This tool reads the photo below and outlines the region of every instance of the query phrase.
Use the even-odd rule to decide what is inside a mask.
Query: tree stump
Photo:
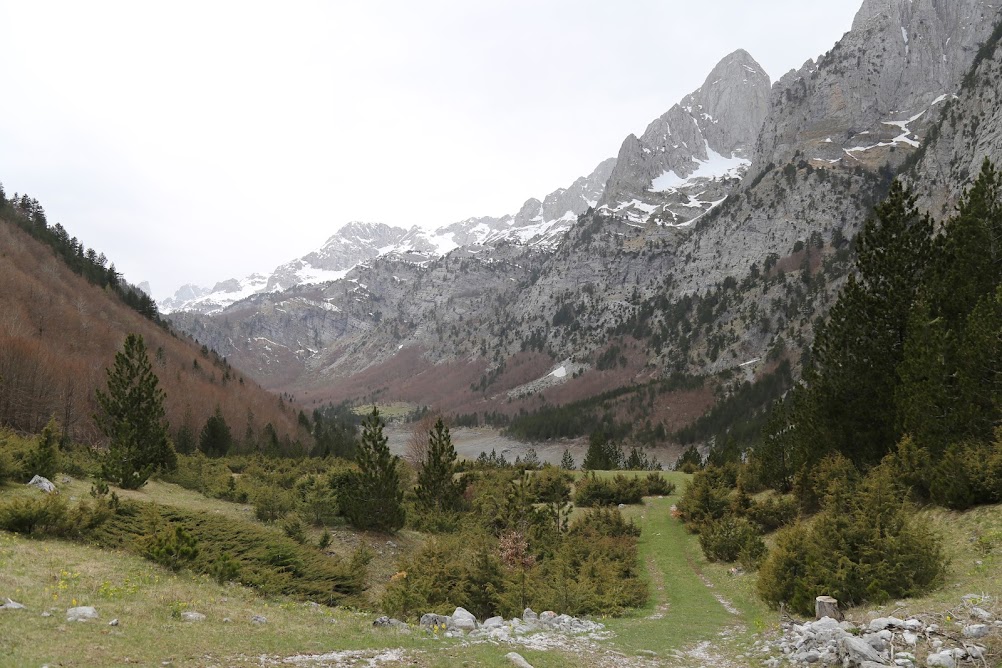
[[[843,621],[844,617],[838,606],[838,602],[835,598],[828,596],[818,596],[816,599],[816,620],[826,616],[837,621]]]

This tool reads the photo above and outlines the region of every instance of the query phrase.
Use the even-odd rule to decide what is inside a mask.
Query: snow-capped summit
[[[377,257],[395,256],[405,261],[422,264],[439,257],[459,247],[489,245],[502,242],[548,247],[553,246],[581,214],[597,204],[615,164],[615,159],[604,160],[589,176],[579,178],[567,188],[560,188],[541,200],[529,198],[517,213],[500,217],[483,217],[471,218],[430,231],[414,226],[409,229],[376,223],[354,221],[347,224],[330,237],[320,248],[277,267],[269,275],[253,274],[243,279],[231,279],[218,283],[210,289],[192,285],[182,286],[173,296],[158,303],[162,313],[186,310],[212,314],[256,293],[282,291],[298,285],[325,282],[343,278],[354,268]]]

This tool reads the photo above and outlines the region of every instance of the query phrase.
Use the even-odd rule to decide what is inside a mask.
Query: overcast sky
[[[698,85],[721,58],[739,47],[748,50],[774,79],[828,50],[849,27],[862,0],[616,0],[396,0],[248,2],[0,0],[0,179],[8,193],[27,192],[43,203],[49,218],[112,259],[131,282],[148,281],[160,299],[188,281],[204,285],[272,268],[319,246],[341,226],[353,219],[432,228],[472,216],[515,212],[524,200],[566,185],[617,151],[626,134],[637,133]]]

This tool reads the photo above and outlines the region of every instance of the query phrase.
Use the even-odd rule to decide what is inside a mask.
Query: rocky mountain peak
[[[700,195],[712,196],[712,200],[692,193],[679,193],[690,185],[690,179],[700,179],[700,183],[739,178],[748,164],[748,157],[767,113],[771,82],[761,66],[745,51],[739,49],[725,57],[713,68],[703,84],[650,124],[640,137],[629,135],[621,147],[616,166],[610,177],[602,202],[605,207],[643,223],[652,218],[670,224],[685,224],[708,208],[710,202],[720,200],[719,187],[712,186],[701,190]]]

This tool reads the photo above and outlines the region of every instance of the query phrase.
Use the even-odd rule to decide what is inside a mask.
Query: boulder
[[[79,606],[67,610],[67,621],[84,621],[98,618],[99,616],[95,608],[90,606]]]
[[[373,627],[394,628],[398,630],[402,630],[407,628],[407,624],[400,620],[386,616],[383,616],[376,619],[373,623]]]
[[[452,626],[463,631],[470,631],[477,628],[477,622],[474,615],[462,607],[457,607],[451,616],[452,620]]]
[[[18,610],[25,609],[25,606],[9,598],[6,598],[6,602],[2,605],[0,605],[0,609],[13,610]]]
[[[510,652],[504,656],[506,659],[517,668],[533,668],[521,655],[515,652]]]
[[[504,622],[503,618],[499,616],[495,616],[488,619],[483,622],[482,627],[488,629],[497,628],[503,626]]]
[[[538,620],[538,615],[530,608],[526,608],[523,613],[522,619],[527,622],[533,622]]]
[[[420,627],[427,629],[431,629],[439,627],[443,629],[447,628],[451,621],[449,617],[432,613],[425,613],[420,619]]]
[[[36,488],[46,493],[58,493],[55,485],[47,479],[36,474],[27,484],[28,485]]]
[[[892,627],[902,627],[906,624],[903,620],[893,617],[884,617],[875,619],[870,622],[868,627],[871,632],[877,632]]]
[[[981,638],[987,635],[990,630],[988,626],[984,624],[974,624],[963,628],[962,632],[965,637],[972,638]]]
[[[943,651],[927,655],[926,664],[927,668],[956,668],[956,660],[953,655],[953,651]]]
[[[838,646],[839,656],[844,659],[844,663],[850,666],[858,666],[866,661],[870,661],[880,664],[882,661],[880,656],[867,642],[860,638],[853,636],[845,636],[839,639]]]
[[[194,611],[184,611],[181,615],[182,620],[188,622],[200,622],[205,621],[206,617],[204,614]]]

